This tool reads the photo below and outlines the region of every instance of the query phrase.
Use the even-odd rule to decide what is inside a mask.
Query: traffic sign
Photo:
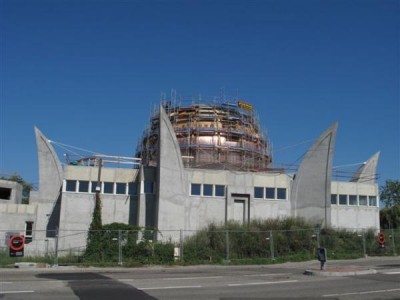
[[[8,242],[9,250],[9,256],[12,257],[20,257],[24,256],[24,249],[25,239],[23,235],[15,235],[11,237],[9,243]]]
[[[24,236],[20,235],[14,235],[16,236],[12,236],[9,242],[9,246],[11,250],[18,251],[22,250],[24,247]]]
[[[383,232],[379,232],[378,237],[378,242],[380,245],[384,245],[385,241],[385,237]]]

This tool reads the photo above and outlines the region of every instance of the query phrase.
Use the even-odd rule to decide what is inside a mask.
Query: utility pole
[[[96,186],[96,201],[99,200],[100,200],[101,182],[101,176],[102,164],[102,160],[101,157],[98,161],[98,178]]]

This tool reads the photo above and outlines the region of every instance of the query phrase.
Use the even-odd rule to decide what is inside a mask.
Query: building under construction
[[[25,254],[36,255],[47,253],[49,243],[55,245],[55,252],[67,254],[80,253],[86,246],[86,232],[90,226],[96,197],[100,197],[102,205],[102,220],[104,224],[117,223],[133,224],[143,228],[157,229],[160,233],[155,239],[180,241],[182,232],[190,234],[212,223],[220,224],[231,220],[242,223],[273,218],[301,217],[314,222],[317,226],[343,228],[355,230],[379,229],[379,189],[375,179],[379,151],[367,161],[351,176],[351,181],[332,181],[332,164],[338,123],[333,124],[323,132],[305,154],[295,174],[286,174],[284,170],[271,168],[271,149],[270,144],[260,128],[257,116],[251,105],[242,101],[212,101],[207,104],[193,103],[185,106],[173,99],[161,103],[151,115],[150,124],[140,140],[136,157],[119,157],[95,154],[79,157],[62,164],[52,145],[67,146],[49,140],[39,129],[35,128],[39,166],[39,189],[31,193],[29,205],[20,204],[22,188],[0,180],[0,226],[10,232],[17,232],[31,238]]]
[[[164,101],[162,105],[173,127],[182,156],[184,166],[192,168],[237,170],[242,171],[266,171],[272,160],[270,148],[267,138],[261,129],[259,121],[252,105],[239,100],[235,102],[222,101],[210,103],[195,103],[188,105],[177,104],[176,101]],[[157,164],[159,132],[159,113],[157,109],[150,119],[150,127],[144,133],[137,150],[137,156],[142,158],[143,165],[155,166]]]

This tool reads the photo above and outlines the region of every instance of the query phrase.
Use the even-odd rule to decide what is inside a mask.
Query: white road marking
[[[232,284],[228,284],[228,286],[241,286],[258,285],[263,285],[278,284],[289,283],[298,282],[298,280],[289,280],[285,281],[277,281],[259,282],[244,283]]]
[[[388,289],[384,290],[375,290],[371,291],[357,292],[348,293],[336,294],[331,294],[323,295],[323,297],[336,297],[340,296],[357,295],[369,294],[378,293],[382,293],[389,292],[400,291],[400,289]]]
[[[397,272],[386,272],[382,274],[392,275],[396,274],[400,274],[400,271],[395,271]]]
[[[0,295],[3,294],[11,294],[26,293],[32,293],[35,291],[31,290],[33,291],[0,291]]]
[[[116,279],[119,281],[133,281],[136,279]]]
[[[273,273],[269,274],[254,274],[244,275],[242,276],[250,277],[254,277],[269,276],[276,276],[289,275],[292,273],[278,273],[272,274]]]
[[[169,289],[178,289],[195,288],[202,288],[202,286],[168,286],[166,287],[158,287],[142,288],[136,288],[139,290],[152,290]]]
[[[174,277],[168,278],[163,278],[163,280],[185,280],[202,279],[208,279],[223,278],[223,276],[206,276],[202,277],[189,277],[173,278]]]

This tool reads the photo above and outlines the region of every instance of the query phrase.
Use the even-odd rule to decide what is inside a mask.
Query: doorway
[[[244,217],[246,216],[245,211],[245,200],[235,199],[234,200],[234,210],[233,219],[243,224],[244,223],[246,218]]]

